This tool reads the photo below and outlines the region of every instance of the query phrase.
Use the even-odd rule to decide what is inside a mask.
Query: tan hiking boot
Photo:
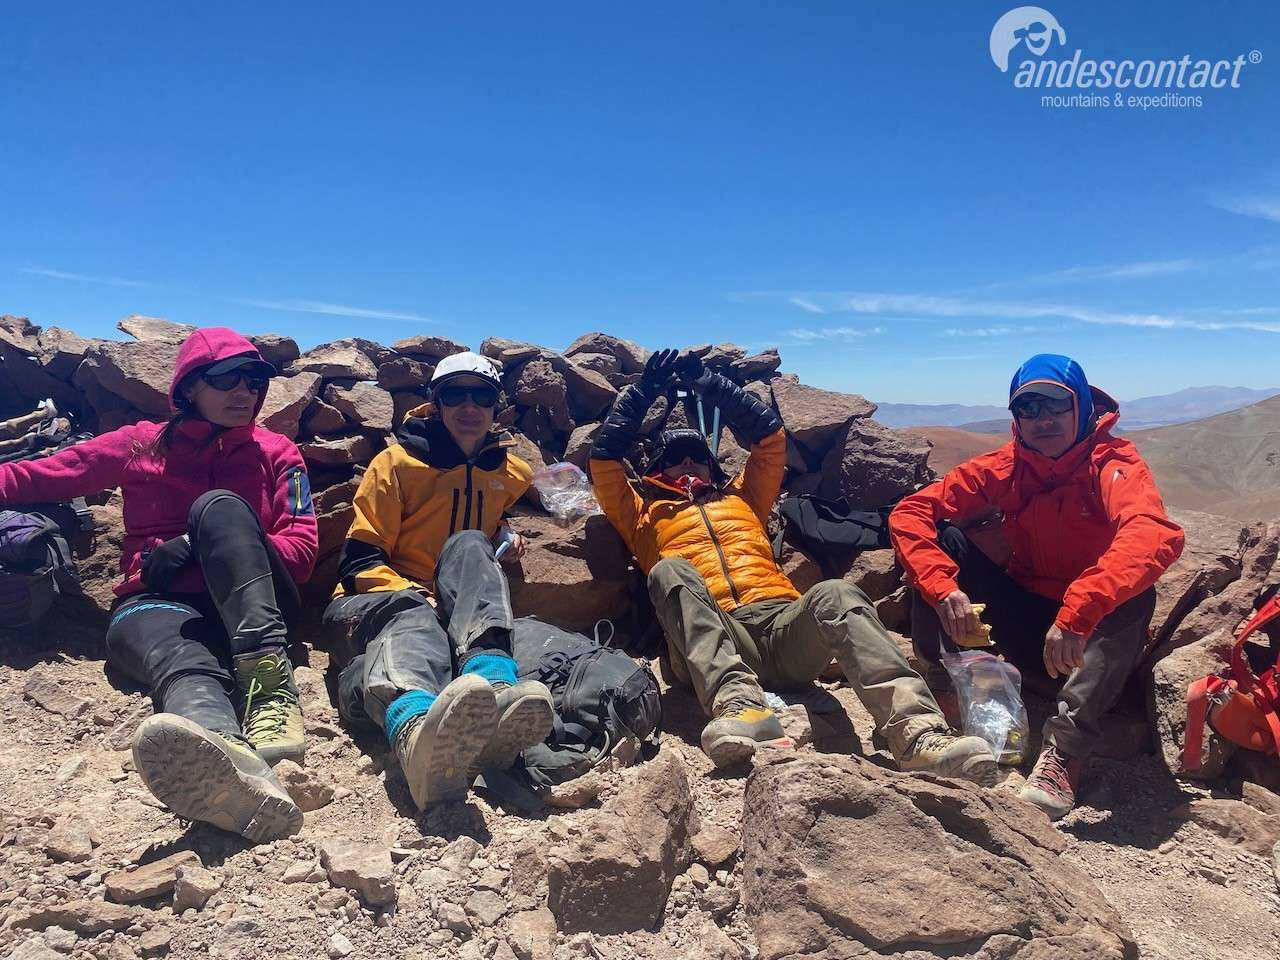
[[[304,823],[302,813],[266,763],[251,747],[232,737],[211,732],[189,719],[163,712],[148,718],[138,727],[133,744],[133,761],[147,789],[175,814],[189,820],[205,822],[261,843],[298,833]]]
[[[468,674],[453,680],[436,698],[427,712],[410,720],[396,733],[395,752],[399,760],[415,804],[424,811],[437,804],[464,798],[473,781],[479,757],[494,735],[498,718],[498,707],[493,689],[487,680],[475,674]]]
[[[776,713],[771,708],[732,700],[714,719],[705,726],[701,736],[701,747],[717,768],[728,767],[749,760],[761,744],[781,748],[794,748],[794,744],[787,736]]]
[[[490,769],[507,770],[526,748],[543,742],[552,729],[554,718],[554,703],[549,689],[539,681],[525,680],[512,685],[495,685],[497,722],[494,734],[478,758],[477,772]]]
[[[234,663],[238,690],[244,706],[242,726],[246,737],[267,763],[272,765],[286,758],[302,764],[305,758],[305,734],[298,694],[293,681],[290,661],[283,652],[237,659]]]
[[[977,736],[958,736],[944,730],[929,730],[918,736],[905,755],[897,758],[900,770],[911,772],[931,772],[943,776],[968,780],[984,787],[995,785],[997,773],[996,759],[986,741]]]
[[[1067,814],[1074,806],[1083,766],[1081,759],[1069,757],[1051,744],[1045,744],[1032,771],[1018,796],[1043,810],[1050,820],[1056,821]]]

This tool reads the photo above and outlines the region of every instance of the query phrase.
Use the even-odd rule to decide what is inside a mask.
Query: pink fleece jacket
[[[114,590],[121,597],[147,589],[140,579],[143,552],[186,531],[188,510],[197,498],[210,490],[225,489],[240,495],[255,510],[267,536],[297,583],[309,578],[317,556],[318,536],[305,465],[296,445],[286,437],[256,425],[218,430],[205,420],[191,419],[181,422],[166,453],[156,454],[153,444],[165,425],[146,421],[107,433],[44,458],[0,465],[0,505],[64,500],[119,486],[123,494],[125,531],[120,564],[124,579]],[[171,405],[181,381],[194,371],[229,357],[247,354],[262,359],[250,341],[226,328],[203,328],[192,333],[180,348],[170,389]],[[198,567],[183,570],[171,588],[178,592],[202,592],[205,587]]]

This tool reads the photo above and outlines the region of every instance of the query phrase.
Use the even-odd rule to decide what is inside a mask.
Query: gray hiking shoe
[[[192,721],[174,714],[162,713],[148,718],[138,727],[133,744],[133,762],[149,791],[181,818],[209,823],[258,843],[286,837],[301,830],[304,816],[263,759],[250,747],[241,741],[211,732]]]
[[[896,758],[900,769],[909,772],[931,772],[943,776],[968,780],[984,787],[994,786],[997,775],[996,759],[986,741],[977,736],[958,736],[944,730],[929,730],[918,736],[904,756]]]
[[[464,798],[472,782],[478,758],[493,737],[498,717],[495,694],[488,681],[474,674],[468,674],[451,681],[437,697],[428,712],[409,721],[396,737],[395,749],[415,804],[423,811],[436,804]]]
[[[493,735],[478,759],[477,771],[492,769],[507,770],[523,750],[545,740],[552,728],[554,720],[553,698],[547,687],[539,681],[528,680],[495,687],[498,722]]]
[[[732,701],[705,727],[701,735],[701,747],[717,768],[725,768],[749,760],[761,744],[782,748],[793,748],[794,744],[787,736],[776,713],[770,708],[754,704]]]

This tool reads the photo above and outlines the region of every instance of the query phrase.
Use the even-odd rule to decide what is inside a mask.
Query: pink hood
[[[264,360],[256,347],[247,339],[229,328],[222,327],[199,328],[189,335],[180,348],[176,360],[174,373],[169,390],[170,407],[176,412],[178,408],[176,397],[179,385],[192,373],[219,361],[235,356],[250,356],[258,360]],[[255,414],[260,411],[267,394],[265,390],[260,393]]]

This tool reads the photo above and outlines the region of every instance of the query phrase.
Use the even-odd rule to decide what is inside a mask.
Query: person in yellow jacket
[[[414,801],[420,809],[464,797],[478,771],[509,767],[523,749],[544,739],[553,724],[553,703],[547,687],[535,681],[519,682],[510,646],[513,616],[507,582],[499,564],[499,552],[516,559],[524,550],[523,540],[502,523],[504,512],[529,488],[531,467],[512,452],[513,438],[494,428],[494,411],[502,391],[498,371],[489,359],[467,351],[442,359],[431,378],[432,401],[409,412],[394,443],[371,460],[354,499],[354,519],[340,559],[339,583],[322,621],[347,642],[338,644],[353,656],[339,677],[339,710],[349,724],[381,727],[400,761]]]
[[[666,350],[651,355],[640,381],[624,389],[596,438],[590,467],[597,500],[640,564],[664,634],[674,676],[691,686],[711,720],[702,731],[701,746],[718,768],[747,760],[761,743],[790,744],[776,715],[767,705],[763,685],[786,690],[812,682],[835,656],[902,769],[932,771],[991,785],[996,775],[996,760],[982,738],[953,736],[933,696],[878,619],[867,596],[846,581],[825,580],[802,595],[775,563],[765,523],[781,488],[786,462],[786,434],[779,414],[724,376],[705,370],[697,357]],[[699,430],[664,430],[649,456],[638,486],[632,484],[622,462],[652,404],[677,379],[689,387],[750,442],[750,454],[740,474],[726,478]]]

